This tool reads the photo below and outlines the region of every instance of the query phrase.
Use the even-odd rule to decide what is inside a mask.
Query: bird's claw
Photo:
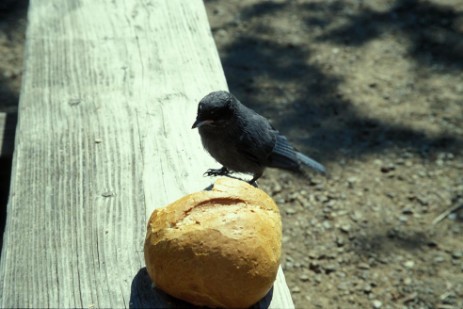
[[[207,170],[203,175],[204,176],[225,176],[229,174],[229,170],[224,167],[223,167],[219,169],[212,169],[212,168]]]
[[[252,180],[248,182],[248,183],[256,188],[258,188],[258,185],[256,180]]]

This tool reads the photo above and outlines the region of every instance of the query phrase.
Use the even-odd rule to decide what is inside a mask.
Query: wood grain
[[[2,307],[102,307],[109,308],[132,307],[149,307],[152,303],[175,308],[175,303],[154,292],[153,288],[138,289],[149,284],[144,279],[143,244],[147,219],[154,208],[163,206],[184,195],[207,187],[212,179],[201,177],[206,168],[218,166],[202,149],[197,132],[190,129],[195,116],[196,104],[207,92],[228,88],[210,31],[203,4],[200,0],[149,0],[141,1],[82,0],[70,1],[30,0],[24,76],[19,108],[19,119],[13,164],[12,183],[0,270],[0,303]],[[294,307],[281,271],[273,292],[272,307],[285,308]]]

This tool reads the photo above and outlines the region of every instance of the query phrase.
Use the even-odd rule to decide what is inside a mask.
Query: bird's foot
[[[253,180],[249,181],[248,183],[256,188],[258,188],[258,186],[257,181],[251,181]]]
[[[260,178],[260,175],[256,176],[255,176],[249,181],[248,182],[248,183],[256,188],[258,188],[257,179]]]
[[[202,175],[207,176],[227,176],[230,172],[227,168],[223,167],[219,169],[209,169]]]

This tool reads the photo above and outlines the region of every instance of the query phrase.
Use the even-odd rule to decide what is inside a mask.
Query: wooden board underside
[[[200,0],[102,1],[85,0],[75,1],[34,0],[30,3],[24,76],[19,109],[19,119],[13,164],[12,183],[0,270],[0,303],[2,307],[97,307],[112,308],[149,306],[148,300],[163,306],[172,306],[169,300],[150,292],[140,293],[137,288],[144,273],[143,246],[147,219],[154,208],[163,206],[188,193],[200,190],[210,185],[212,179],[201,177],[206,168],[219,166],[202,149],[197,131],[191,129],[198,100],[210,91],[228,88],[210,31],[203,4]],[[273,291],[272,308],[294,307],[281,270]]]

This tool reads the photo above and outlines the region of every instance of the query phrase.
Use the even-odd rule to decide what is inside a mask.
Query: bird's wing
[[[251,110],[248,110],[246,119],[242,122],[244,128],[241,135],[238,150],[250,160],[259,165],[290,170],[297,172],[301,170],[301,163],[319,172],[324,173],[325,171],[324,167],[314,160],[298,152],[291,146],[286,137],[274,128],[267,119]]]
[[[269,161],[268,166],[273,167],[287,169],[295,171],[299,171],[301,164],[303,164],[321,173],[325,173],[325,169],[324,166],[314,160],[299,152],[294,149],[289,143],[286,137],[282,135],[277,131],[273,131],[275,132],[276,140],[275,145],[269,157]]]
[[[265,166],[267,158],[272,151],[275,143],[275,137],[272,131],[271,126],[268,120],[251,110],[243,122],[241,128],[238,150],[250,160],[256,163],[256,164]]]
[[[263,166],[287,169],[295,171],[299,170],[299,161],[292,146],[288,143],[287,139],[276,130],[265,117],[262,116],[250,109],[243,107],[247,110],[242,114],[247,116],[243,118],[243,133],[240,139],[240,152],[244,154],[251,160]]]
[[[275,140],[274,146],[268,156],[267,162],[267,166],[277,168],[281,168],[296,171],[300,170],[300,161],[298,158],[297,153],[294,149],[289,143],[286,137],[282,135],[276,130],[272,130]]]

